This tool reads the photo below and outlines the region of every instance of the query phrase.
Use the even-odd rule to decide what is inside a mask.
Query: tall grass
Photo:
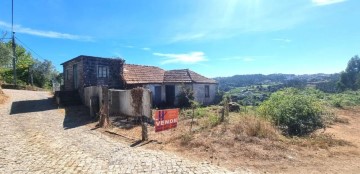
[[[265,138],[274,139],[272,140],[278,139],[279,135],[279,134],[276,128],[267,120],[263,118],[251,115],[247,115],[245,116],[241,116],[237,123],[234,124],[232,131],[234,133],[237,138],[244,137],[252,137]]]

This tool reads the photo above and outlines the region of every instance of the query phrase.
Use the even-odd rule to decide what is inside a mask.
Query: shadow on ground
[[[121,129],[124,129],[129,130],[134,128],[140,125],[140,118],[138,117],[120,116],[111,116],[109,117],[112,124],[112,125]]]
[[[65,129],[69,129],[74,128],[88,124],[96,121],[95,119],[90,117],[89,109],[86,107],[82,105],[77,105],[79,106],[68,106],[64,108],[65,110],[65,115],[63,123],[63,128]]]
[[[10,115],[27,113],[32,112],[38,112],[50,110],[57,109],[57,107],[52,98],[47,98],[49,99],[36,100],[32,100],[18,101],[12,102],[10,113]]]

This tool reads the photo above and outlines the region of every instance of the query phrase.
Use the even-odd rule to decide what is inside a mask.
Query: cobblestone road
[[[10,97],[10,101],[0,107],[0,173],[226,173],[229,171],[205,163],[193,162],[169,153],[148,150],[141,147],[133,148],[112,139],[77,122],[76,117],[68,118],[69,113],[63,113],[55,107],[47,92],[38,92],[15,90],[3,90]]]

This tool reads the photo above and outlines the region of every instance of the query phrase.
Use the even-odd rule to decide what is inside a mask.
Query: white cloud
[[[272,40],[282,42],[288,43],[292,42],[292,40],[283,38],[276,38]]]
[[[347,0],[312,0],[312,3],[318,6],[328,5],[332,4],[339,3],[346,1]]]
[[[91,37],[87,36],[83,36],[70,34],[57,32],[53,31],[45,31],[33,29],[21,26],[22,25],[14,25],[14,31],[18,33],[22,33],[32,35],[50,38],[67,39],[72,40],[89,41],[93,41],[93,39]],[[9,30],[11,29],[11,24],[5,23],[7,22],[0,21],[0,28],[3,28]]]
[[[150,51],[151,49],[152,48],[145,47],[141,49],[145,51]]]
[[[153,53],[153,55],[163,57],[166,59],[162,61],[161,64],[178,63],[192,64],[204,61],[207,61],[206,57],[205,59],[205,54],[202,52],[189,52],[191,53],[183,54],[171,54],[157,53]]]

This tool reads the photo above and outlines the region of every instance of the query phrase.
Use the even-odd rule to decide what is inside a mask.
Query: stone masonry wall
[[[108,86],[109,88],[122,89],[123,87],[123,81],[121,77],[122,72],[123,68],[123,60],[119,59],[100,58],[90,57],[86,57],[83,62],[84,62],[84,82],[83,87],[94,86]],[[109,72],[108,77],[98,77],[97,74],[98,66],[107,66],[109,70]]]
[[[64,79],[64,87],[66,91],[70,91],[75,90],[77,89],[74,89],[74,76],[73,67],[76,63],[77,67],[78,87],[80,88],[84,82],[83,75],[83,66],[82,59],[75,59],[69,62],[65,62],[67,63],[63,65]]]

